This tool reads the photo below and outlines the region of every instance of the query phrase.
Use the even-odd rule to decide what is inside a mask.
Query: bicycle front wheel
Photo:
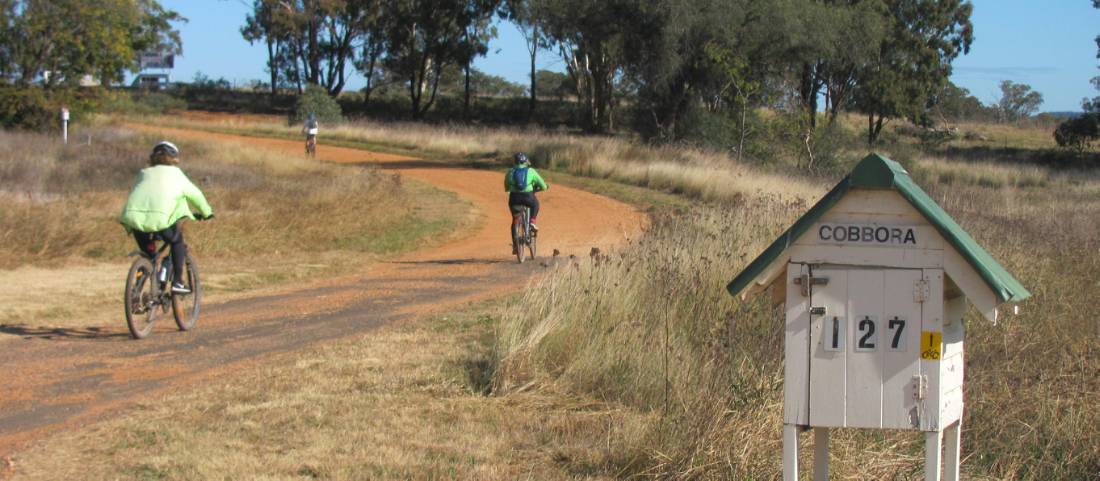
[[[156,317],[156,283],[153,278],[154,272],[152,263],[144,258],[139,258],[132,264],[126,279],[124,299],[124,308],[128,329],[134,339],[143,339],[149,335]]]
[[[201,285],[197,265],[193,257],[188,254],[185,264],[185,272],[181,279],[185,286],[189,288],[191,292],[186,294],[179,294],[173,293],[172,298],[173,315],[178,328],[182,331],[189,331],[194,327],[199,317],[201,297]]]

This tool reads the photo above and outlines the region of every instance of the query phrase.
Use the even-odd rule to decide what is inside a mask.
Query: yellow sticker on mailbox
[[[921,359],[926,360],[939,361],[941,358],[942,342],[942,332],[932,331],[922,331],[921,340]]]

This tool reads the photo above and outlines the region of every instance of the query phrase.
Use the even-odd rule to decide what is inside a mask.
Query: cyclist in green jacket
[[[535,192],[547,190],[548,186],[535,169],[531,167],[527,155],[521,152],[514,155],[514,165],[505,176],[505,189],[509,194],[509,208],[514,214],[520,206],[527,206],[532,210],[530,219],[532,230],[537,231],[536,221],[539,210],[539,202],[535,196]]]
[[[181,281],[188,249],[179,224],[182,218],[195,219],[189,204],[194,205],[204,219],[213,218],[213,211],[202,192],[187,177],[179,167],[179,150],[172,142],[162,141],[154,147],[149,158],[149,166],[140,171],[120,216],[119,221],[134,237],[140,249],[151,257],[156,255],[155,240],[159,239],[170,244],[174,272],[172,288],[173,293],[187,293],[191,291]]]

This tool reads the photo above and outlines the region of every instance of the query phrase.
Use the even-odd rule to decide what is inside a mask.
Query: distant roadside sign
[[[142,52],[140,59],[140,69],[170,69],[174,68],[174,54],[159,52]]]

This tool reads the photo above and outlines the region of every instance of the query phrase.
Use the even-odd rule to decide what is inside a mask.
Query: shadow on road
[[[7,334],[21,337],[25,339],[66,340],[105,340],[130,337],[126,332],[108,331],[100,327],[78,328],[34,327],[19,325],[0,324],[0,334]]]
[[[393,264],[412,265],[494,265],[514,262],[510,260],[492,259],[441,259],[439,260],[409,261],[394,261]]]

